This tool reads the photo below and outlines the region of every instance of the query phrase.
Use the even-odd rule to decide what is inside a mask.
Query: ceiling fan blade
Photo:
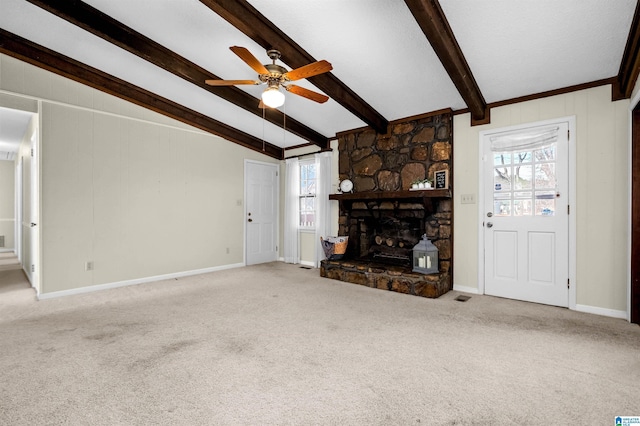
[[[327,101],[329,97],[325,95],[305,88],[300,86],[292,85],[286,86],[282,86],[286,88],[286,90],[298,95],[314,101],[319,103],[323,103]]]
[[[269,72],[263,64],[250,52],[246,48],[238,46],[231,46],[230,49],[233,52],[252,68],[255,71],[259,74],[269,74]]]
[[[262,83],[260,81],[252,80],[226,80],[210,79],[205,81],[206,84],[212,86],[222,86],[243,85],[257,85]]]
[[[321,60],[301,67],[290,71],[284,74],[285,78],[288,80],[293,81],[313,76],[327,72],[333,69],[331,64],[325,60]]]

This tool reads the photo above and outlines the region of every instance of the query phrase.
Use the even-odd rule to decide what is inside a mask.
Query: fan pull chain
[[[264,107],[262,108],[263,122],[262,140],[263,148],[262,146],[262,151],[265,152],[265,140],[264,136],[265,130],[265,113],[266,107]]]

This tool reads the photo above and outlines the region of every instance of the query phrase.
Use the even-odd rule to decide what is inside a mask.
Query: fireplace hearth
[[[321,276],[370,287],[426,297],[438,297],[451,289],[450,262],[451,196],[449,190],[427,190],[418,192],[410,191],[375,192],[331,195],[330,199],[338,200],[340,204],[341,235],[349,235],[349,244],[344,258],[340,260],[324,260],[321,265]],[[412,270],[412,249],[420,240],[422,234],[427,234],[438,247],[440,255],[440,270],[433,274],[421,274]]]
[[[324,277],[378,289],[391,291],[429,298],[436,298],[451,290],[451,281],[448,273],[432,274],[428,275],[412,272],[411,268],[373,262],[374,261],[356,260],[352,261],[346,260],[334,261],[325,259],[321,264],[320,275]]]

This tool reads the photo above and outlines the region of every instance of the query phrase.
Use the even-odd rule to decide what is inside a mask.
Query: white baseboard
[[[575,310],[581,312],[616,318],[624,319],[628,320],[628,316],[626,311],[616,310],[585,305],[576,304]]]
[[[628,320],[628,316],[626,311],[615,310],[579,304],[575,306],[575,311],[593,314],[610,317],[624,319]],[[461,292],[475,294],[479,294],[477,288],[458,285],[454,284],[453,290]]]
[[[454,284],[453,286],[453,290],[461,292],[474,294],[478,294],[478,289],[475,287],[471,287],[460,285]]]
[[[90,286],[73,289],[47,293],[42,293],[37,295],[38,300],[43,300],[66,296],[81,294],[92,292],[128,286],[151,282],[183,277],[202,274],[241,267],[245,266],[244,263],[236,263],[238,264],[233,264],[201,269],[168,274],[148,277]]]
[[[15,249],[13,248],[1,248],[0,251],[0,253],[13,252],[15,252]]]
[[[593,314],[610,317],[629,320],[629,318],[626,311],[623,311],[584,305],[577,304],[575,307],[575,311]],[[475,294],[479,294],[477,288],[454,284],[453,290],[461,292]]]
[[[299,264],[303,266],[308,266],[314,268],[315,268],[315,264],[311,261],[303,261],[301,260]],[[280,262],[285,262],[283,257],[279,257],[277,260]]]

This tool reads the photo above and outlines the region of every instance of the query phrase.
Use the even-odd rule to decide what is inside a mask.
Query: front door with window
[[[278,166],[274,164],[246,161],[245,166],[246,222],[246,265],[269,262],[277,260],[278,188]]]
[[[569,301],[568,278],[569,226],[568,213],[568,122],[561,122],[550,125],[537,126],[506,132],[483,135],[483,192],[485,276],[485,294],[565,307]]]

